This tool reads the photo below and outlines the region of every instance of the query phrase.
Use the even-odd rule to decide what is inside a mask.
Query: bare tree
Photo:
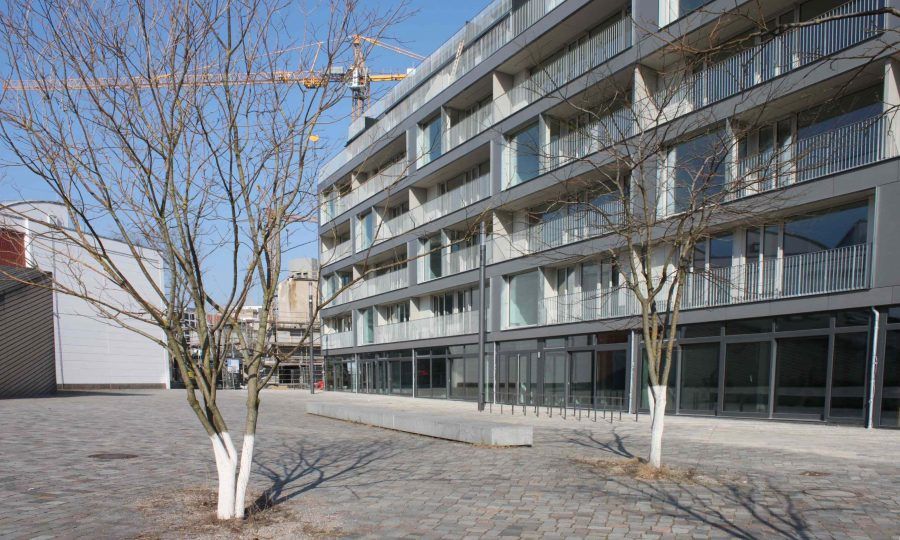
[[[218,472],[218,518],[243,517],[258,420],[262,360],[270,351],[270,331],[281,264],[280,240],[288,222],[315,215],[317,164],[323,155],[317,130],[340,116],[336,106],[345,94],[344,86],[316,76],[352,60],[351,35],[379,36],[399,16],[397,11],[379,13],[361,8],[356,0],[334,0],[311,12],[268,0],[231,1],[93,2],[82,0],[12,1],[0,11],[0,38],[10,80],[0,102],[0,137],[24,168],[49,187],[67,210],[70,226],[48,221],[46,240],[79,248],[88,255],[92,272],[127,294],[128,302],[114,302],[97,293],[87,277],[77,285],[55,284],[59,291],[86,299],[109,321],[139,333],[168,350],[185,385],[187,401],[210,438]],[[238,342],[247,388],[242,451],[237,452],[217,398],[217,386],[225,368],[225,352],[232,341]],[[138,273],[129,272],[108,249],[110,236],[123,243]],[[252,297],[259,308],[259,327],[251,332],[238,319]],[[184,318],[190,308],[196,312],[197,347],[192,349]],[[161,254],[165,281],[146,255],[145,246]]]
[[[660,467],[668,386],[673,373],[681,310],[767,298],[771,291],[761,290],[761,268],[713,265],[699,257],[712,237],[738,227],[759,226],[768,217],[790,205],[796,191],[782,190],[821,174],[870,159],[871,148],[831,149],[825,141],[800,146],[791,139],[766,151],[756,143],[756,133],[781,113],[771,111],[774,103],[806,84],[801,77],[777,77],[813,64],[830,55],[851,58],[841,50],[879,35],[885,10],[855,12],[839,7],[808,21],[774,26],[750,8],[736,15],[725,13],[701,37],[675,38],[652,30],[662,47],[654,59],[658,69],[638,65],[627,77],[608,72],[592,73],[598,83],[585,92],[566,90],[566,84],[575,79],[571,64],[552,56],[536,65],[529,84],[513,90],[535,94],[526,103],[548,93],[558,99],[530,137],[510,138],[509,154],[529,154],[540,157],[525,177],[513,166],[504,181],[509,186],[547,172],[560,180],[526,219],[530,225],[526,237],[506,238],[508,252],[531,253],[590,238],[605,236],[607,246],[598,255],[612,267],[613,278],[595,292],[544,298],[544,316],[552,323],[621,318],[637,322],[642,343],[651,422],[650,466]],[[613,21],[578,44],[589,51],[611,47],[624,31]],[[896,38],[875,39],[863,54],[860,70],[894,50]],[[860,127],[870,138],[886,136],[882,114]],[[838,106],[853,81],[847,79],[823,104]],[[846,34],[840,42],[818,43],[816,36]],[[572,261],[572,254],[548,252],[544,258]],[[752,30],[735,36],[733,23],[738,19]]]

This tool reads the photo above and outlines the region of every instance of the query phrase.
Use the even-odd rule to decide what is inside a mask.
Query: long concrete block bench
[[[388,409],[328,403],[306,403],[306,412],[310,414],[438,438],[474,444],[494,446],[531,446],[533,442],[533,428],[529,426],[522,426],[422,413],[399,412]]]

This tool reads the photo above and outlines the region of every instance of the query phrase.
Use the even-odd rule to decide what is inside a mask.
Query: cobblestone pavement
[[[271,391],[264,394],[253,489],[270,489],[285,506],[321,510],[348,537],[547,537],[683,537],[900,538],[900,431],[867,431],[859,428],[677,417],[666,422],[665,458],[672,466],[696,468],[700,480],[646,481],[593,468],[583,460],[620,459],[645,455],[648,439],[647,419],[608,422],[520,414],[476,413],[473,404],[329,394],[312,397],[304,392]],[[209,444],[179,391],[137,391],[101,393],[68,393],[47,399],[0,400],[0,537],[72,537],[113,538],[165,534],[136,509],[143,499],[175,489],[214,485],[215,477]],[[506,422],[530,423],[535,426],[535,447],[502,449],[471,446],[305,415],[303,403],[310,399],[349,401],[389,407],[431,409]],[[223,392],[226,414],[237,426],[244,394]],[[88,456],[99,453],[127,453],[139,456],[129,460],[96,460]]]

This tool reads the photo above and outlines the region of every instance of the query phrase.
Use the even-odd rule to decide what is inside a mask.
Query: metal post
[[[312,289],[311,288],[308,295],[309,317],[309,328],[307,333],[309,340],[309,382],[311,395],[315,393],[314,368],[314,318]]]
[[[478,333],[479,337],[478,348],[478,410],[483,412],[485,404],[484,390],[485,350],[486,331],[485,318],[487,315],[485,307],[486,302],[485,285],[485,271],[486,257],[485,234],[485,223],[483,220],[480,225],[479,260],[479,310]]]

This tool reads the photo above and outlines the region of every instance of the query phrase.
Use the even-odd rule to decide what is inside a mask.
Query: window
[[[884,359],[880,425],[884,427],[900,427],[900,330],[892,330],[887,332],[886,346]]]
[[[769,379],[770,367],[770,342],[757,342],[755,343],[735,343],[727,345],[725,363],[724,408],[726,412],[757,415],[766,413],[768,409]]]
[[[509,326],[521,326],[534,325],[538,323],[538,301],[541,289],[540,282],[540,274],[537,270],[528,273],[516,275],[509,278]]]
[[[729,146],[725,132],[720,130],[687,141],[670,150],[667,159],[667,164],[663,171],[662,209],[668,213],[677,213],[692,210],[702,205],[705,200],[721,192],[725,183],[726,163]]]
[[[540,145],[539,124],[535,123],[511,136],[509,142],[510,159],[509,184],[513,186],[536,177],[540,171]]]
[[[714,412],[717,407],[718,396],[719,348],[718,342],[709,344],[687,345],[681,346],[681,377],[680,410],[703,412]]]
[[[422,166],[436,159],[442,155],[442,116],[439,114],[420,126],[420,145],[419,151]]]
[[[868,227],[868,207],[864,204],[818,214],[797,218],[785,223],[784,228],[784,255],[788,256],[827,250],[866,243]]]
[[[777,343],[777,363],[775,385],[775,398],[774,413],[779,414],[812,415],[821,417],[824,413],[828,357],[828,337],[779,339]]]
[[[835,334],[830,412],[830,417],[862,419],[865,410],[866,378],[868,355],[868,333]]]

